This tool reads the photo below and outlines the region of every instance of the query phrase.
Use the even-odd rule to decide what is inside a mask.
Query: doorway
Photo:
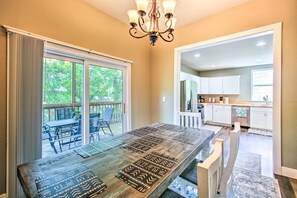
[[[277,174],[281,174],[281,30],[282,26],[280,22],[279,24],[274,24],[234,34],[201,42],[186,46],[180,47],[175,49],[175,67],[174,80],[175,78],[174,107],[175,115],[174,120],[176,124],[179,124],[179,120],[180,88],[180,77],[179,72],[181,69],[181,57],[182,53],[188,52],[196,48],[204,48],[214,46],[220,44],[227,43],[236,40],[240,40],[244,37],[253,37],[260,34],[267,34],[267,32],[273,33],[273,61],[272,65],[273,69],[273,108],[272,107],[273,115],[273,142],[272,140],[273,148],[273,173]],[[212,67],[212,65],[209,66]]]

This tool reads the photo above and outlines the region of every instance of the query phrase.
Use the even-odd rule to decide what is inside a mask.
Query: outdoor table
[[[55,136],[56,134],[55,140],[56,138],[59,142],[60,151],[62,152],[62,145],[66,143],[63,143],[63,140],[61,140],[63,137],[62,133],[63,133],[62,129],[63,127],[67,127],[72,126],[78,123],[78,120],[74,119],[63,119],[61,120],[56,120],[44,122],[44,124],[51,128],[54,128],[55,130]],[[67,142],[66,144],[68,144]]]
[[[194,159],[202,149],[208,145],[214,135],[213,131],[201,129],[196,129],[181,127],[173,125],[163,124],[159,123],[147,126],[156,130],[147,134],[145,127],[100,141],[97,143],[108,144],[115,142],[123,141],[123,145],[114,146],[110,149],[87,158],[84,158],[76,152],[71,150],[49,157],[18,166],[18,177],[25,193],[27,197],[39,197],[34,179],[47,175],[54,175],[59,173],[64,167],[68,167],[76,163],[81,163],[93,171],[95,175],[99,177],[107,186],[106,190],[96,197],[159,197],[176,177],[180,175],[184,170]],[[165,156],[169,156],[177,160],[175,165],[155,183],[144,192],[140,192],[115,176],[116,173],[138,160],[154,153],[161,153]],[[163,142],[142,153],[136,152],[125,147],[132,143],[148,136],[164,139]],[[86,145],[79,148],[88,147]]]

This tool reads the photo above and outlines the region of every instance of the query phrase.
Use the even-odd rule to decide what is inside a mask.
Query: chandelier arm
[[[174,39],[174,35],[172,33],[168,33],[168,36],[167,34],[168,39],[164,38],[161,33],[160,35],[159,33],[159,35],[161,38],[163,40],[167,42],[172,42]]]
[[[138,19],[138,23],[140,28],[144,33],[148,34],[149,32],[143,29],[144,21],[143,17],[139,17]],[[141,22],[142,22],[142,23],[141,24]]]
[[[169,19],[170,21],[170,25],[165,31],[161,32],[158,33],[163,34],[167,32],[172,33],[170,32],[171,30],[172,25],[172,21],[173,20]],[[169,21],[165,22],[165,26],[166,24],[166,23]]]
[[[132,37],[137,38],[143,38],[149,35],[149,33],[147,33],[141,36],[136,36],[135,34],[137,33],[137,29],[135,28],[130,28],[129,31],[129,33]],[[134,32],[131,31],[135,30],[134,31]]]

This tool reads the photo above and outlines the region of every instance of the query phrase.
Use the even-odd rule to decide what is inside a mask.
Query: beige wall
[[[260,66],[247,67],[228,69],[215,70],[207,71],[200,71],[199,74],[200,77],[214,77],[225,76],[240,75],[240,94],[238,95],[221,95],[223,96],[227,96],[229,97],[229,101],[230,103],[235,102],[250,102],[251,100],[251,72],[252,70],[268,68],[272,68],[272,65],[262,65]],[[216,96],[212,95],[205,95],[206,102],[208,98],[209,97],[216,97],[218,102],[220,94]]]
[[[296,120],[297,102],[297,91],[296,87],[297,81],[297,11],[297,0],[252,0],[247,3],[212,16],[196,22],[182,28],[178,28],[175,32],[175,41],[171,43],[158,42],[155,47],[151,50],[151,103],[152,107],[151,114],[151,121],[156,122],[173,122],[173,112],[174,76],[174,48],[238,32],[267,25],[283,21],[282,68],[282,113],[281,117],[282,121],[282,165],[291,168],[297,169],[297,158],[296,156],[297,146],[296,142],[297,138],[297,124]],[[166,96],[167,99],[165,103],[162,102],[162,96]],[[200,9],[208,9],[206,8],[197,8],[197,12]]]
[[[4,24],[65,42],[115,56],[134,61],[132,68],[132,124],[134,128],[149,124],[150,122],[150,47],[149,42],[145,39],[140,40],[132,38],[128,33],[129,26],[117,21],[113,18],[108,16],[80,0],[52,0],[48,1],[32,0],[5,0],[0,2],[0,25]],[[0,194],[5,193],[5,152],[6,130],[6,39],[5,34],[1,32],[0,37],[0,137]]]

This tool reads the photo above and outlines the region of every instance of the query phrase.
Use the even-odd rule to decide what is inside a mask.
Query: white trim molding
[[[297,179],[297,169],[294,169],[282,166],[281,169],[282,167],[282,175],[290,178]]]
[[[282,152],[281,147],[281,89],[282,53],[282,22],[277,23],[261,27],[240,32],[216,38],[184,46],[179,47],[174,49],[174,123],[179,125],[179,117],[180,89],[180,78],[179,74],[181,66],[181,53],[185,52],[202,47],[208,47],[236,40],[240,40],[244,37],[253,37],[261,35],[269,34],[273,33],[274,37],[273,48],[273,67],[274,71],[273,104],[273,173],[281,175],[282,172],[281,161]]]

